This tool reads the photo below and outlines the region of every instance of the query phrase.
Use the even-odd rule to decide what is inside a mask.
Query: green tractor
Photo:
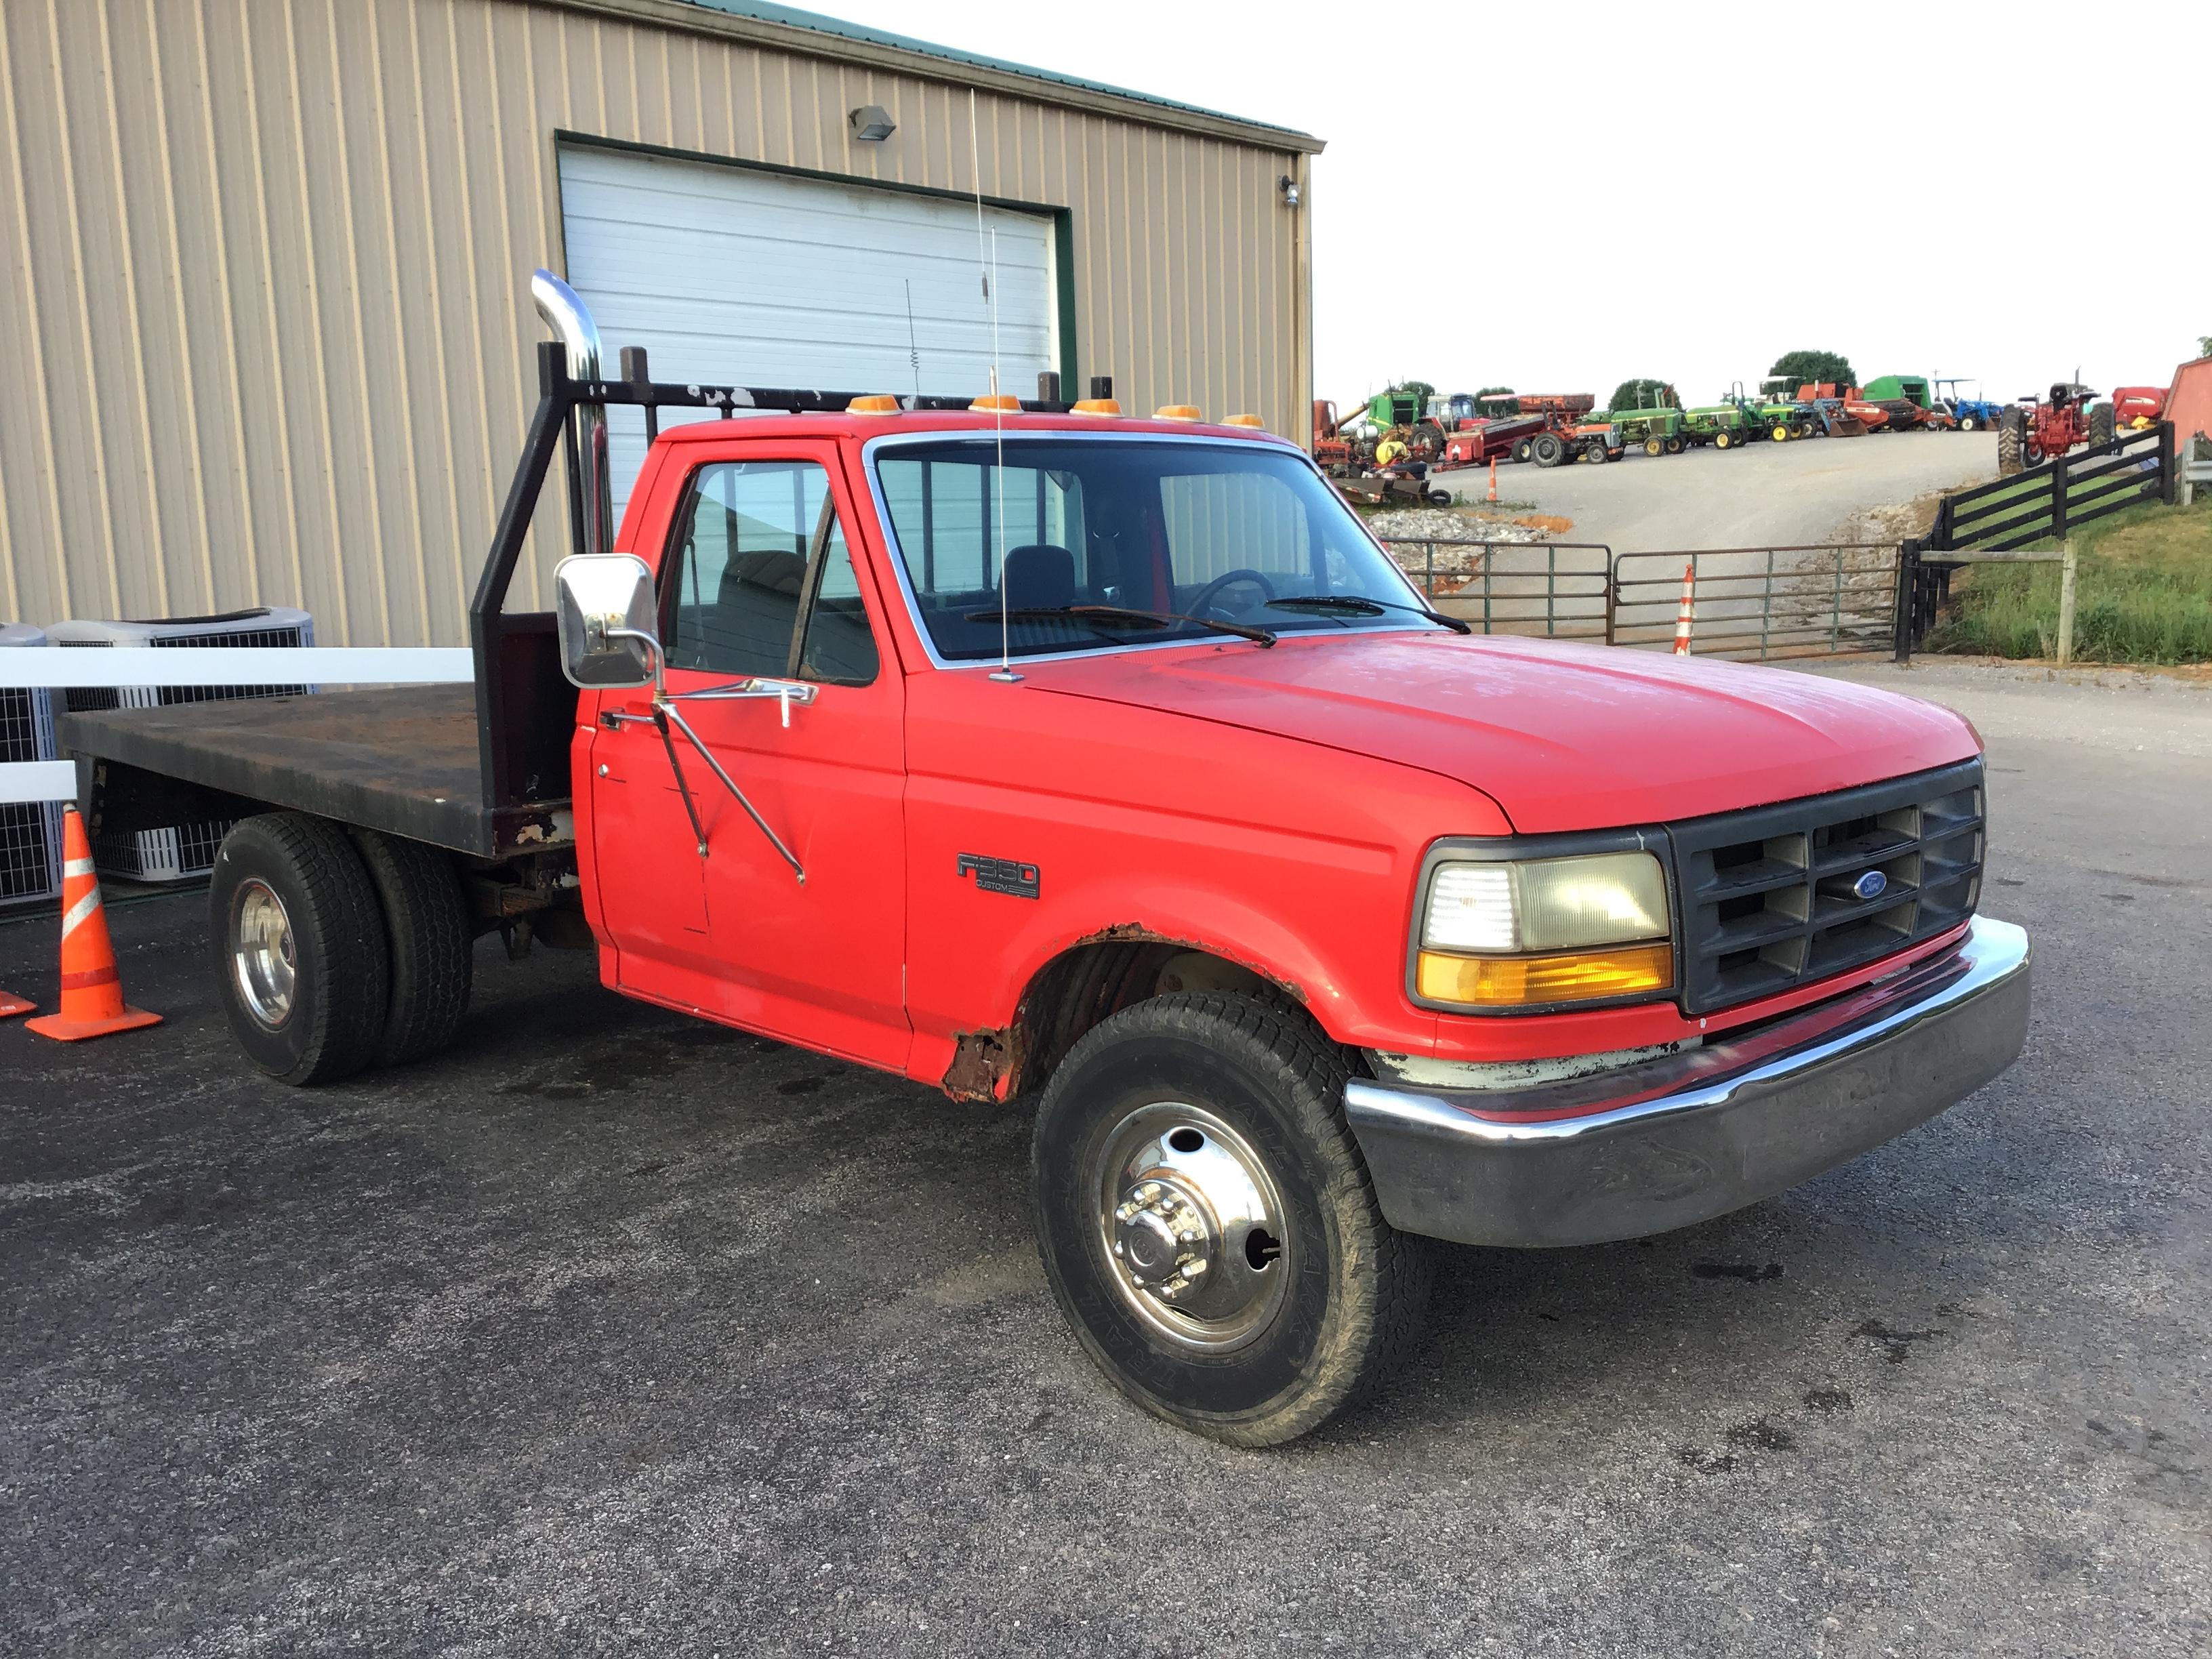
[[[1774,379],[1763,381],[1759,399],[1745,398],[1740,381],[1732,390],[1731,401],[1738,401],[1758,428],[1758,434],[1777,442],[1802,439],[1814,434],[1814,423],[1811,411],[1796,398],[1796,388],[1785,380]]]
[[[1673,386],[1665,383],[1648,382],[1640,385],[1656,387],[1656,392],[1647,392],[1650,401],[1641,407],[1609,410],[1598,417],[1617,428],[1621,442],[1626,447],[1641,447],[1649,456],[1681,453],[1692,441],[1687,433],[1688,420]]]
[[[1718,404],[1697,407],[1686,410],[1682,435],[1686,445],[1695,447],[1709,445],[1722,451],[1742,447],[1749,437],[1763,436],[1763,424],[1741,404],[1733,402],[1723,402]]]

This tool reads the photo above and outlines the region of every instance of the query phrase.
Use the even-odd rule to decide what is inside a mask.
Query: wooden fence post
[[[2170,507],[2179,502],[2177,471],[2178,452],[2182,447],[2177,446],[2175,429],[2172,421],[2161,421],[2157,427],[2157,450],[2162,501]]]
[[[2061,666],[2069,665],[2072,657],[2076,597],[2077,562],[2074,544],[2069,539],[2062,544],[2061,577],[2057,661]]]
[[[1900,544],[1898,555],[1894,620],[1894,660],[1899,665],[1909,665],[1917,620],[1917,577],[1920,542],[1908,538]]]

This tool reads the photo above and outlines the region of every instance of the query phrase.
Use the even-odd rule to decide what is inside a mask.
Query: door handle
[[[752,677],[725,684],[669,694],[665,701],[725,701],[775,699],[779,702],[781,725],[787,729],[791,722],[790,712],[793,704],[810,704],[815,701],[819,689],[814,684],[765,677]]]

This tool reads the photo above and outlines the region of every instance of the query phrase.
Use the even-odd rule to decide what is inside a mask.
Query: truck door
[[[903,684],[884,632],[879,598],[847,544],[845,527],[855,521],[830,443],[751,443],[725,450],[702,445],[677,510],[659,583],[668,690],[698,738],[799,867],[793,866],[694,750],[677,745],[709,847],[704,866],[707,918],[716,981],[702,1006],[751,1029],[885,1066],[902,1066],[911,1035],[904,1012]],[[750,680],[757,691],[789,684],[793,696],[690,696]]]

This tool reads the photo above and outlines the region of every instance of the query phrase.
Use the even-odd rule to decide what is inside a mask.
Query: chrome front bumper
[[[2030,1001],[2030,944],[2022,928],[1979,917],[1954,946],[1890,978],[1694,1049],[1590,1077],[1506,1090],[1441,1089],[1355,1079],[1346,1089],[1346,1117],[1364,1152],[1384,1215],[1399,1230],[1468,1243],[1516,1247],[1566,1246],[1643,1236],[1693,1224],[1759,1200],[1813,1177],[1920,1124],[2002,1073],[2023,1047]]]

